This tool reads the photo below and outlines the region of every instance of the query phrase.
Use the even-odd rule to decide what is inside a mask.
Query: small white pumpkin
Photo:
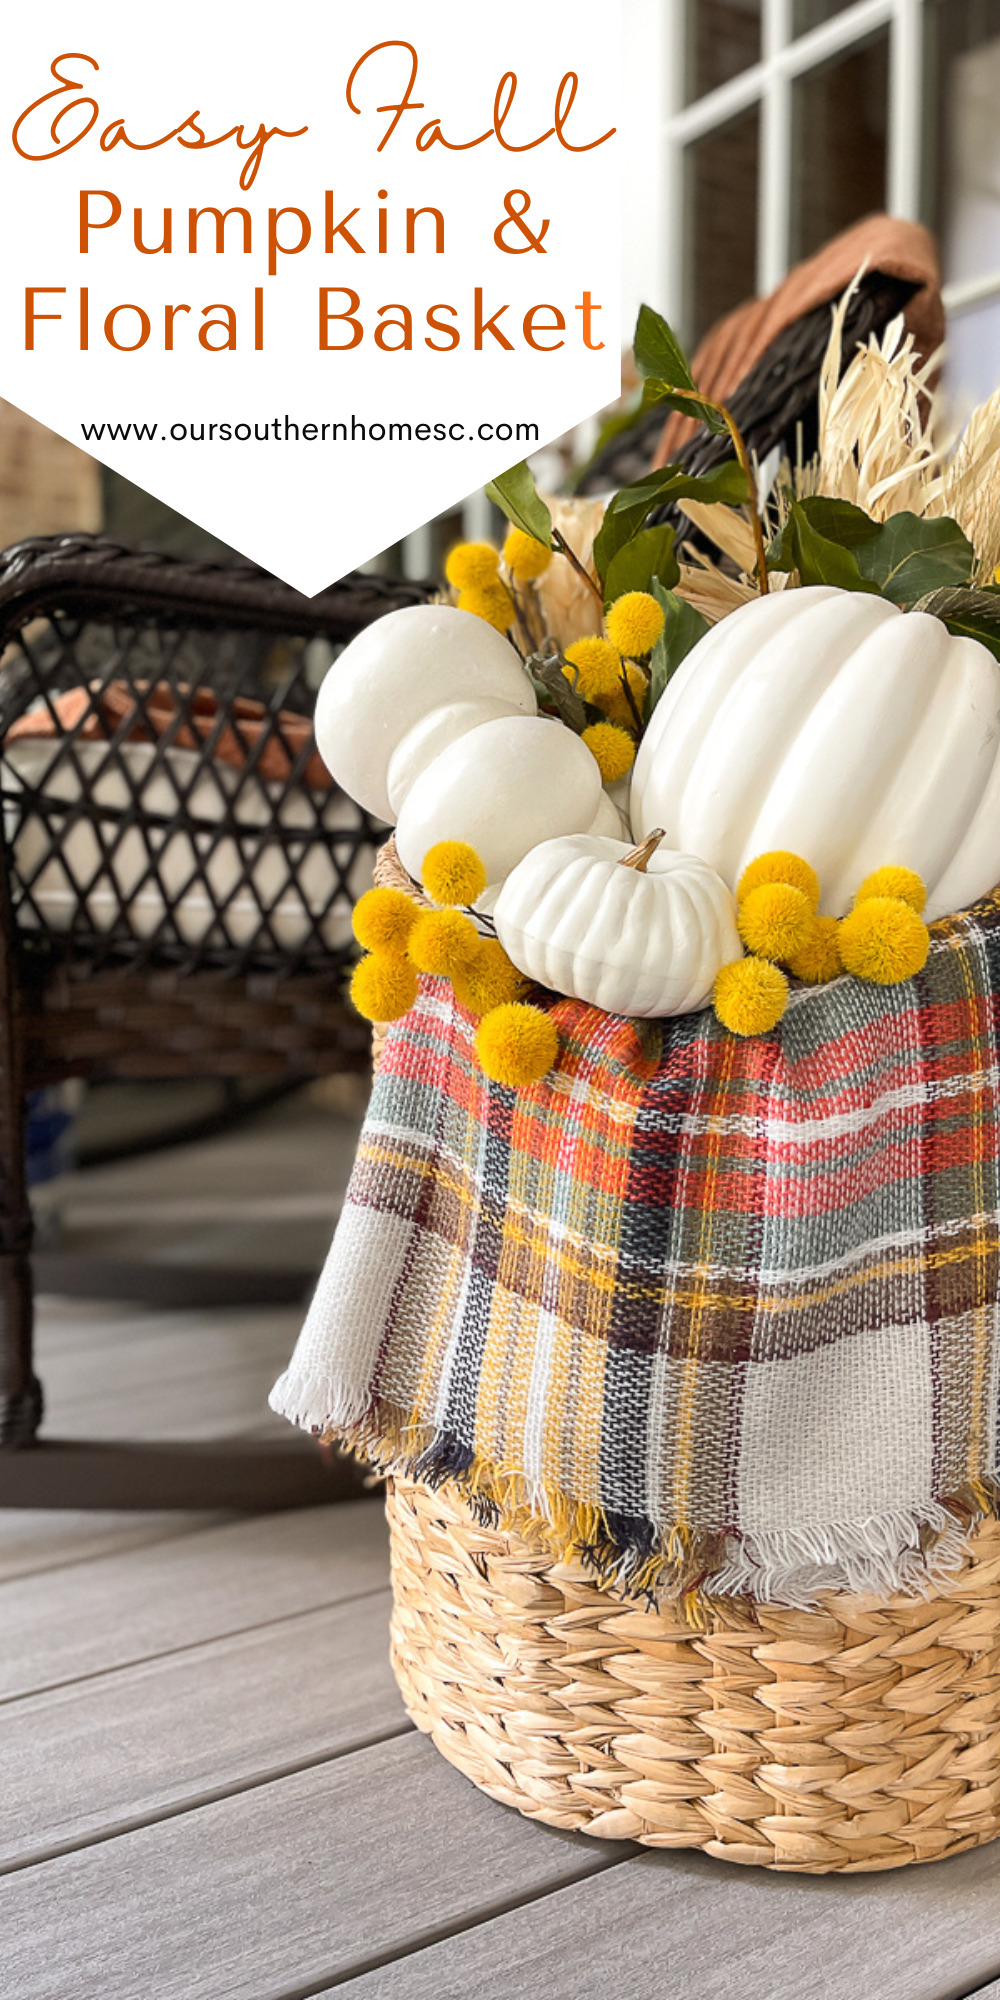
[[[613,839],[579,835],[549,840],[529,853],[510,874],[497,899],[494,914],[498,936],[510,959],[527,978],[612,1013],[633,1017],[656,1017],[693,1011],[707,1005],[720,967],[742,955],[733,897],[715,870],[697,857],[664,849],[655,833],[637,850]]]
[[[747,862],[767,850],[788,849],[805,856],[820,876],[824,912],[840,917],[870,870],[891,863],[913,868],[928,885],[928,918],[965,907],[1000,881],[1000,668],[987,650],[972,639],[952,636],[938,618],[900,610],[881,597],[810,586],[757,598],[716,625],[688,654],[658,704],[636,759],[631,792],[632,828],[637,839],[662,826],[671,845],[705,857],[733,888]]]
[[[535,716],[538,706],[528,677],[509,642],[480,618],[445,604],[403,608],[380,618],[356,636],[328,670],[317,699],[315,725],[318,748],[334,779],[354,801],[389,824],[394,820],[415,777],[448,742],[498,715]],[[406,740],[414,730],[418,735],[409,747]]]
[[[482,724],[449,744],[413,781],[399,814],[394,840],[403,866],[419,881],[426,852],[440,840],[464,840],[475,848],[485,867],[489,885],[502,881],[532,847],[561,833],[582,831],[615,810],[603,791],[598,765],[584,742],[556,719],[537,717],[507,717]]]

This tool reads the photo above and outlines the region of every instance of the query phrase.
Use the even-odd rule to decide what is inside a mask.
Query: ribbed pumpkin
[[[579,834],[546,841],[532,849],[507,878],[493,910],[497,933],[508,956],[523,974],[555,991],[627,1017],[656,1017],[692,1011],[707,1004],[719,968],[742,955],[733,898],[713,868],[692,856],[665,850],[653,835],[637,850],[611,838]]]
[[[1000,666],[978,641],[952,636],[940,619],[906,612],[877,596],[812,586],[759,597],[721,622],[695,646],[665,689],[638,753],[630,795],[634,837],[662,826],[670,846],[705,858],[733,888],[746,864],[759,853],[782,848],[807,856],[823,884],[823,911],[842,916],[864,876],[892,862],[915,870],[927,884],[929,918],[964,908],[1000,882]]]

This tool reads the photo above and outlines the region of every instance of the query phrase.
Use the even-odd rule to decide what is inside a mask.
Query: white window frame
[[[933,0],[855,0],[826,22],[797,37],[792,34],[793,0],[761,0],[761,60],[691,103],[685,103],[687,0],[624,0],[624,73],[629,82],[629,119],[623,130],[626,182],[644,187],[640,235],[624,243],[626,316],[644,298],[661,310],[686,338],[689,328],[685,195],[687,148],[757,104],[761,111],[761,140],[757,224],[756,289],[761,296],[773,290],[789,271],[794,163],[793,90],[796,80],[887,29],[890,38],[886,207],[891,214],[910,220],[921,219],[921,174],[924,10]],[[952,321],[1000,296],[1000,269],[944,286],[944,306]],[[435,574],[441,563],[434,523],[429,523],[401,544],[404,574],[418,578]],[[495,524],[484,493],[472,494],[462,507],[462,533],[472,538],[490,535]]]
[[[761,60],[690,104],[685,103],[685,44],[687,0],[661,0],[662,44],[658,55],[665,84],[666,108],[659,165],[664,189],[656,301],[675,325],[686,331],[689,315],[685,263],[685,159],[687,147],[757,104],[761,111],[761,135],[756,284],[759,294],[771,292],[787,273],[790,264],[791,196],[794,176],[792,98],[794,81],[887,28],[889,35],[889,86],[886,208],[893,216],[920,219],[924,8],[931,0],[857,0],[826,22],[795,38],[792,33],[793,0],[761,0]],[[943,288],[945,308],[952,318],[1000,296],[1000,269]]]

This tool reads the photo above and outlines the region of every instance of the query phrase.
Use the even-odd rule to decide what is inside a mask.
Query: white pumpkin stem
[[[665,837],[665,831],[661,829],[654,829],[641,844],[635,847],[627,854],[621,858],[619,865],[630,868],[639,873],[647,872],[649,861]]]

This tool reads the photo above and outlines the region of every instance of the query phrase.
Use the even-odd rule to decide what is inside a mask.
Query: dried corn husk
[[[556,553],[534,587],[536,601],[540,608],[548,634],[563,648],[582,637],[598,635],[602,630],[602,608],[600,598],[589,589],[566,558]],[[604,519],[605,502],[597,498],[550,498],[546,496],[554,527],[561,533],[585,569],[596,578],[593,562],[593,543]]]

